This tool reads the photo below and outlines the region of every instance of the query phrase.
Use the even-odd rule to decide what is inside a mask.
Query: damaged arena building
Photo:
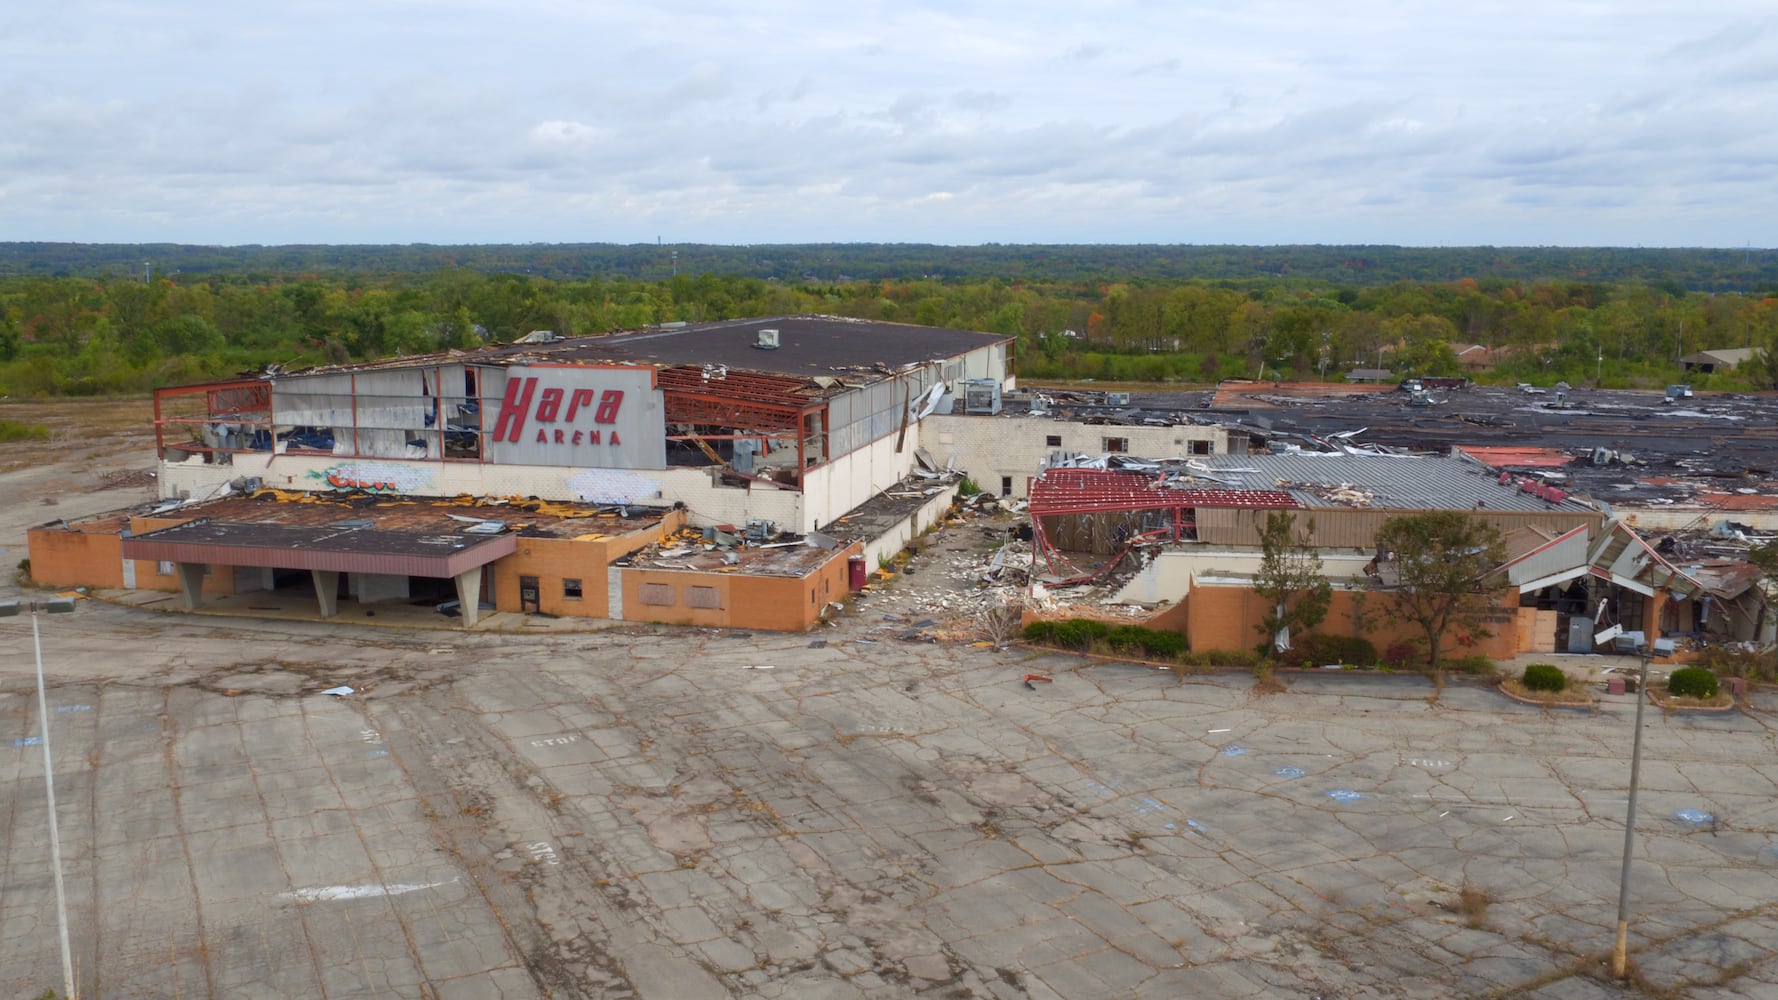
[[[1013,386],[1009,337],[821,316],[663,326],[620,335],[558,339],[546,332],[490,348],[284,372],[157,390],[154,399],[161,504],[92,521],[42,526],[29,534],[35,576],[41,583],[178,591],[186,605],[265,590],[310,590],[323,616],[334,614],[340,598],[362,602],[452,600],[468,625],[482,609],[662,622],[787,629],[806,628],[850,587],[861,586],[868,560],[900,546],[949,506],[956,477],[917,469],[918,424],[966,385]],[[880,502],[891,492],[918,495],[920,504]]]

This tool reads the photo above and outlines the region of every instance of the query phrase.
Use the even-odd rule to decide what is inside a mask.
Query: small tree
[[[1376,536],[1379,549],[1395,568],[1398,582],[1390,593],[1398,616],[1423,631],[1430,666],[1438,666],[1445,635],[1461,628],[1482,635],[1488,634],[1481,626],[1492,605],[1492,595],[1485,590],[1481,579],[1502,561],[1505,549],[1498,531],[1491,524],[1457,511],[1439,511],[1390,518]]]
[[[1262,558],[1254,589],[1267,603],[1268,610],[1257,627],[1262,636],[1278,651],[1289,649],[1289,631],[1311,629],[1325,619],[1331,602],[1331,585],[1323,575],[1323,563],[1312,541],[1316,523],[1311,516],[1300,534],[1297,530],[1294,512],[1273,510],[1259,528]]]

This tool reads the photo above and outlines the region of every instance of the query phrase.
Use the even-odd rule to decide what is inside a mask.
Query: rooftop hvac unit
[[[753,346],[759,349],[773,350],[779,349],[780,344],[779,336],[781,331],[775,328],[764,328],[757,331],[757,339]]]
[[[1002,385],[997,379],[967,379],[961,381],[964,403],[964,412],[968,414],[998,414],[1002,408]]]

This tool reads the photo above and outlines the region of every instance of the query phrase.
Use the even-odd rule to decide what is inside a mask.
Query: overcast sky
[[[224,243],[708,242],[1062,242],[1778,246],[1778,8],[1769,0],[1542,0],[1538,2],[979,0],[921,3],[684,0],[619,4],[585,0],[289,0],[276,4],[227,0],[19,1],[0,8],[0,240]]]

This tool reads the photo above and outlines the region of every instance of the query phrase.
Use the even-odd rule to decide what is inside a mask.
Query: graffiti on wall
[[[323,470],[313,470],[308,473],[309,477],[324,480],[331,489],[356,490],[379,493],[415,493],[432,484],[432,474],[427,470],[394,463],[357,462],[331,466]]]

